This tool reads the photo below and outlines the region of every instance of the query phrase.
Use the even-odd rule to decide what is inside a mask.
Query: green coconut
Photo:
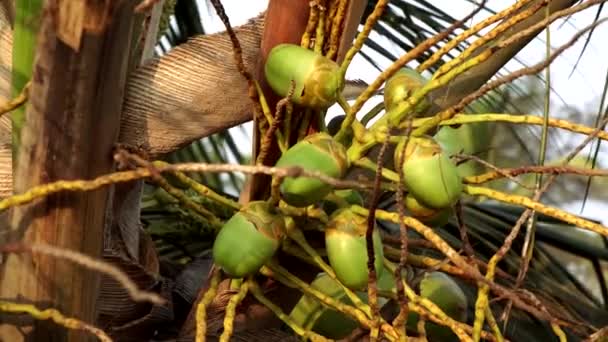
[[[357,205],[362,206],[364,202],[364,200],[360,192],[357,191],[352,189],[342,189],[340,190],[333,191],[338,197],[343,199],[350,205]]]
[[[456,166],[442,150],[441,146],[431,138],[423,137],[412,137],[401,141],[398,145],[395,151],[395,168],[403,167],[404,176],[404,182],[410,194],[421,204],[430,208],[441,209],[449,207],[457,201],[463,190],[462,179]],[[406,142],[405,157],[402,165],[398,165],[403,151],[403,147]]]
[[[434,139],[441,145],[442,150],[450,156],[456,154],[478,155],[488,149],[488,145],[487,141],[489,141],[487,125],[483,124],[465,124],[456,128],[448,126],[441,127],[438,132],[434,135]],[[483,172],[483,167],[477,162],[470,160],[458,165],[458,171],[462,178],[475,175]]]
[[[392,110],[398,105],[406,100],[417,90],[423,87],[428,81],[428,80],[414,70],[409,68],[402,68],[390,78],[387,80],[384,92],[384,102],[386,111],[388,112]],[[415,106],[414,111],[416,113],[422,113],[428,108],[430,103],[428,100],[424,99]]]
[[[352,289],[357,290],[365,288],[368,282],[368,258],[366,242],[367,218],[356,214],[347,208],[336,211],[330,218],[325,230],[325,240],[328,259],[338,278],[344,285]],[[378,277],[380,277],[383,270],[383,248],[380,236],[378,231],[375,228],[372,236],[375,259],[374,265]]]
[[[451,207],[440,209],[430,208],[423,205],[413,196],[410,194],[408,194],[405,199],[405,207],[409,215],[413,217],[426,224],[436,227],[443,226],[447,223],[449,218],[453,211]]]
[[[214,242],[213,249],[214,262],[232,277],[239,278],[256,273],[263,265],[269,261],[276,252],[284,233],[284,220],[280,215],[276,214],[271,206],[263,201],[251,202],[236,213],[226,222],[220,230]]]
[[[361,195],[358,191],[351,189],[343,189],[339,190],[336,190],[332,192],[323,200],[322,205],[323,208],[328,215],[330,215],[338,209],[354,205],[362,206],[364,203],[363,197]]]
[[[276,165],[278,167],[287,167],[298,166],[309,171],[317,171],[334,178],[342,178],[345,174],[348,168],[348,162],[345,148],[334,140],[327,133],[316,133],[305,138],[289,149],[281,156]],[[332,186],[316,178],[300,176],[301,177],[286,177],[281,186],[281,194],[284,201],[291,205],[298,207],[304,207],[315,203],[321,200],[325,197],[333,190]]]
[[[457,283],[449,276],[441,272],[431,272],[424,275],[420,285],[420,295],[436,304],[444,313],[453,319],[460,322],[466,322],[468,301],[465,294]],[[450,328],[430,322],[425,322],[425,328],[429,342],[458,341],[457,336],[452,332]],[[408,316],[407,327],[415,332],[419,318],[418,314],[412,312]]]
[[[326,307],[321,304],[314,298],[304,295],[294,307],[290,314],[290,318],[299,325],[308,329],[311,327],[313,331],[331,339],[341,339],[347,337],[358,325],[357,321],[342,313]],[[320,273],[311,284],[311,287],[327,295],[348,305],[352,305],[352,301],[348,297],[341,286],[334,280],[325,273]],[[381,274],[377,284],[380,290],[389,291],[394,287],[395,283],[391,273],[385,269]],[[368,297],[366,292],[357,291],[356,294],[364,303],[368,303]],[[388,302],[386,298],[379,297],[377,302],[380,308]]]
[[[340,81],[339,65],[321,54],[294,44],[279,44],[270,51],[265,64],[265,77],[272,90],[282,97],[287,97],[292,86],[290,82],[295,81],[295,89],[291,99],[294,103],[307,107],[320,109],[329,107],[335,103],[343,87]]]
[[[328,338],[335,339],[344,338],[354,330],[358,325],[356,321],[345,315],[337,311],[326,308],[314,298],[307,296],[303,296],[290,313],[290,318],[294,320],[297,324],[306,328],[310,328]],[[320,273],[311,284],[311,287],[318,290],[334,299],[345,303],[350,304],[350,300],[340,285],[325,273]]]

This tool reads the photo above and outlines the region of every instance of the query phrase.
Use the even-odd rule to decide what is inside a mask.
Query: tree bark
[[[22,144],[19,148],[14,192],[20,193],[36,185],[62,179],[89,179],[113,171],[112,150],[118,136],[131,40],[134,2],[118,1],[102,2],[76,2],[72,0],[49,0],[46,4],[42,20],[29,100],[26,110],[26,122],[22,132]],[[31,243],[44,243],[84,253],[97,258],[101,257],[104,226],[112,188],[108,187],[94,192],[57,194],[12,211],[10,234],[2,235],[0,243],[21,240]],[[23,256],[9,255],[0,269],[0,296],[4,299],[32,302],[40,307],[55,307],[65,314],[92,323],[96,316],[96,303],[99,286],[99,275],[72,263],[41,255]],[[51,322],[19,320],[20,327],[13,325],[12,316],[1,315],[0,340],[9,341],[37,340],[52,341],[81,341],[92,340],[91,336],[68,330]],[[58,10],[69,3],[74,12],[59,15]]]

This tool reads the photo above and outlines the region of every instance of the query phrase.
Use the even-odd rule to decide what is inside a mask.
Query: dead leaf
[[[234,64],[231,42],[225,33],[195,37],[171,50],[167,55],[156,59],[135,71],[128,81],[126,98],[123,112],[120,141],[135,146],[143,146],[153,156],[171,152],[196,140],[252,119],[251,102],[248,97],[248,88],[247,83],[237,70]],[[243,58],[246,67],[251,71],[257,59],[263,25],[262,18],[258,17],[247,24],[234,29],[243,48]]]
[[[101,280],[101,286],[99,298],[99,309],[98,324],[102,327],[113,327],[122,325],[134,320],[140,318],[149,312],[152,306],[150,303],[136,302],[129,296],[128,292],[113,279],[103,276]],[[146,271],[144,268],[135,261],[126,258],[112,251],[105,250],[104,253],[104,260],[116,266],[126,273],[129,277],[139,288],[148,290],[156,287],[162,282],[159,277]]]

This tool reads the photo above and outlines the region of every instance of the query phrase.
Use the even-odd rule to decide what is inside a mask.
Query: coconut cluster
[[[367,249],[366,236],[368,229],[368,218],[358,214],[354,207],[363,205],[363,198],[359,192],[352,189],[337,189],[316,177],[299,176],[283,178],[280,188],[281,205],[301,209],[313,207],[323,210],[326,216],[320,227],[325,236],[324,243],[326,259],[332,270],[330,274],[322,273],[311,283],[312,287],[335,299],[348,303],[345,288],[355,291],[362,301],[367,302],[366,288],[369,278],[368,261],[372,252],[379,290],[387,292],[395,291],[395,278],[385,267],[382,241],[379,230],[374,224],[372,228],[372,251]],[[407,137],[396,146],[394,157],[394,169],[403,171],[407,194],[405,204],[409,214],[428,224],[445,224],[451,208],[463,191],[462,175],[456,165],[451,161],[442,144],[431,137]],[[227,221],[218,233],[213,246],[214,261],[229,276],[239,278],[254,275],[275,256],[293,221],[285,212],[266,201],[254,201],[244,206]],[[296,45],[282,44],[274,48],[269,54],[265,68],[266,80],[275,93],[284,97],[292,93],[291,100],[298,105],[315,109],[324,109],[335,103],[341,91],[339,65],[319,54]],[[351,166],[345,146],[326,132],[319,132],[306,137],[285,151],[276,163],[276,167],[296,167],[337,179],[344,178]],[[291,319],[302,326],[334,339],[344,338],[356,328],[357,323],[342,313],[328,309],[313,299],[304,296],[289,315]],[[454,280],[442,273],[434,272],[424,276],[418,287],[421,296],[430,299],[454,319],[466,320],[466,298]],[[416,90],[424,86],[426,80],[411,69],[402,69],[386,83],[384,103],[387,111],[394,110]],[[432,336],[449,337],[442,327],[427,324],[430,340],[439,341]],[[418,319],[415,314],[409,314],[407,327],[414,330]],[[424,100],[413,109],[416,115],[428,108],[428,101]],[[388,300],[382,299],[380,305],[386,304]]]

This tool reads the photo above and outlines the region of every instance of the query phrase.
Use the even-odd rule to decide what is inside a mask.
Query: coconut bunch
[[[353,189],[337,189],[315,176],[284,177],[279,187],[280,202],[256,201],[246,204],[225,223],[218,233],[213,246],[213,261],[231,278],[242,278],[257,274],[263,266],[271,262],[279,262],[277,254],[294,229],[301,231],[310,238],[309,232],[323,232],[324,240],[316,242],[330,270],[323,271],[310,283],[311,287],[339,301],[353,305],[346,291],[354,291],[361,301],[366,302],[369,278],[367,241],[368,219],[354,209],[364,205],[362,193]],[[445,223],[453,205],[462,193],[462,176],[457,166],[433,137],[403,137],[394,150],[394,168],[404,172],[404,186],[407,192],[406,205],[409,214],[424,222]],[[275,47],[269,54],[265,68],[265,76],[272,90],[280,96],[287,97],[298,106],[323,111],[338,101],[342,88],[339,66],[333,61],[313,51],[295,45],[283,44]],[[352,142],[352,131],[341,141],[326,130],[305,137],[284,151],[274,166],[283,168],[296,167],[337,179],[344,179],[356,161],[348,152]],[[358,323],[344,313],[329,309],[310,297],[304,295],[289,315],[292,320],[306,329],[311,329],[329,338],[345,338],[358,327]],[[419,295],[432,301],[451,317],[464,322],[467,317],[467,300],[460,288],[449,275],[438,272],[425,274],[412,286],[418,289]],[[404,69],[388,80],[384,93],[384,102],[388,112],[407,99],[413,91],[423,86],[427,80],[412,70]],[[375,271],[381,296],[378,303],[383,306],[395,297],[396,281],[387,267],[380,230],[374,223],[372,235]],[[454,337],[448,328],[428,323],[427,334],[432,342]],[[312,209],[324,212],[311,224],[306,224],[292,213]],[[407,318],[407,328],[410,333],[416,331],[418,317],[412,313]],[[416,116],[430,106],[427,100],[413,108]]]
[[[477,288],[445,273],[406,265],[401,279],[394,279],[396,239],[385,239],[395,229],[385,229],[381,222],[369,223],[364,206],[373,193],[352,188],[337,188],[318,177],[308,174],[275,179],[271,199],[248,202],[235,212],[230,211],[220,217],[221,228],[209,227],[210,231],[217,232],[212,247],[213,260],[227,278],[239,279],[257,277],[260,273],[273,277],[267,272],[275,265],[283,266],[296,277],[302,270],[291,267],[283,258],[285,253],[308,260],[306,274],[318,275],[305,281],[309,287],[335,300],[350,306],[369,303],[370,266],[375,270],[379,305],[384,321],[391,323],[399,311],[399,303],[396,299],[396,283],[403,280],[422,298],[427,299],[454,320],[470,324]],[[389,162],[382,163],[384,167],[403,176],[397,180],[384,177],[382,196],[394,198],[396,186],[403,188],[405,214],[431,227],[454,248],[461,249],[452,206],[462,198],[464,178],[479,171],[469,163],[457,163],[457,154],[477,154],[484,146],[477,126],[463,125],[459,127],[442,126],[426,135],[409,135],[397,130],[390,142]],[[265,69],[266,80],[275,93],[284,98],[288,97],[294,105],[311,110],[321,115],[342,96],[343,84],[339,66],[333,61],[313,51],[295,45],[281,44],[270,52]],[[340,180],[352,179],[353,170],[375,171],[377,160],[371,153],[356,153],[361,146],[361,133],[343,125],[343,116],[318,132],[307,135],[291,145],[284,143],[282,153],[274,166],[281,168],[297,167],[310,172]],[[333,339],[346,338],[360,330],[359,323],[349,314],[326,306],[313,296],[302,294],[295,307],[289,307],[285,313],[291,321],[305,329]],[[429,81],[411,69],[405,68],[386,81],[383,93],[385,114],[378,119],[387,122],[386,127],[364,127],[365,133],[385,132],[388,125],[386,118],[399,113],[415,92],[426,85]],[[420,325],[420,317],[414,312],[409,312],[405,326],[408,336],[419,336],[421,325],[429,342],[458,340],[449,328],[426,320]],[[426,115],[431,103],[427,97],[414,104],[404,118],[414,118]],[[409,251],[417,256],[444,257],[442,253],[428,248],[412,246]],[[369,228],[372,232],[371,247],[366,238]],[[364,168],[363,159],[370,161],[373,167]],[[383,143],[383,139],[372,143],[376,148]],[[396,212],[397,208],[380,207],[385,210]],[[410,231],[409,236],[421,239],[416,233]],[[369,264],[370,252],[373,252],[374,262]],[[371,185],[371,176],[363,180]],[[293,253],[294,245],[300,254]],[[475,243],[477,236],[470,236]]]

